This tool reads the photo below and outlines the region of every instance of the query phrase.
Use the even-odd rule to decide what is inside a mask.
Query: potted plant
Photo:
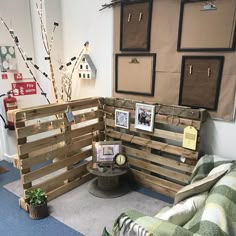
[[[48,216],[47,197],[46,193],[40,188],[36,188],[38,189],[34,189],[26,191],[26,196],[25,200],[28,205],[29,214],[30,218],[35,219],[40,219],[44,218]]]

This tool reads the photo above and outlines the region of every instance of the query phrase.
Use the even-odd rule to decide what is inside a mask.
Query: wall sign
[[[0,57],[1,65],[0,67],[2,72],[18,71],[17,70],[17,64],[16,59],[15,48],[12,46],[0,46]]]
[[[1,75],[3,80],[8,79],[8,74],[4,73],[1,74],[3,75]]]
[[[36,86],[36,82],[20,82],[18,83],[12,83],[12,86],[13,96],[20,96],[36,94],[37,92]]]
[[[14,80],[17,81],[24,79],[23,78],[22,73],[14,73]]]

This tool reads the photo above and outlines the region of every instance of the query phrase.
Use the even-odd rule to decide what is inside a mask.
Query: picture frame
[[[126,129],[129,129],[129,114],[131,114],[127,111],[116,109],[115,112],[115,126],[118,127]]]
[[[120,15],[120,51],[150,51],[151,26],[152,16],[152,10],[153,0],[135,0],[128,2],[121,2]]]
[[[138,129],[147,131],[152,132],[153,132],[155,116],[155,105],[151,105],[147,104],[136,103],[135,118],[135,128]]]
[[[236,23],[236,1],[224,1],[224,4],[222,4],[223,0],[215,0],[213,3],[202,0],[203,1],[181,0],[180,11],[179,25],[177,47],[177,51],[234,51],[236,42],[236,29],[235,31]]]
[[[114,158],[117,154],[121,152],[121,146],[122,142],[120,141],[101,141],[99,142],[93,142],[93,162],[96,163],[100,164],[109,165],[113,163]]]
[[[154,96],[155,89],[156,67],[156,53],[124,53],[120,54],[115,54],[115,92],[119,93],[139,95],[146,96]]]

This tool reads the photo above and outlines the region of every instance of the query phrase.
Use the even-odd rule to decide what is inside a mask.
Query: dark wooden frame
[[[150,51],[150,46],[151,28],[152,12],[152,8],[153,0],[135,0],[137,1],[127,2],[121,2],[120,20],[120,51]],[[124,5],[128,5],[135,4],[144,3],[147,2],[149,3],[149,13],[148,24],[147,39],[146,37],[147,43],[147,47],[145,48],[127,48],[123,47],[123,13],[123,9]]]
[[[198,1],[186,0],[181,0],[180,10],[179,27],[178,34],[177,47],[177,51],[189,52],[194,51],[194,52],[201,51],[233,51],[235,50],[236,42],[236,18],[234,24],[235,26],[233,30],[234,30],[233,35],[232,46],[228,48],[181,48],[182,32],[183,18],[184,12],[184,8],[185,4],[189,4],[197,2]],[[199,2],[206,2],[203,0],[199,0]]]
[[[155,72],[156,64],[156,54],[154,53],[144,53],[140,54],[134,53],[128,53],[124,54],[116,54],[115,57],[115,92],[120,93],[130,94],[146,96],[154,96],[155,88],[155,84],[156,70]],[[120,90],[118,90],[118,58],[121,57],[131,57],[133,56],[150,57],[154,58],[152,60],[152,71],[151,88],[150,93],[130,91]]]
[[[214,106],[213,108],[205,107],[194,106],[194,105],[189,107],[196,108],[204,108],[208,110],[216,111],[217,110],[219,94],[220,92],[220,88],[222,76],[224,60],[224,56],[184,56],[182,57],[181,76],[180,86],[179,95],[179,102],[178,104],[182,106],[190,106],[182,103],[182,99],[183,87],[184,79],[185,63],[186,59],[203,59],[201,60],[208,59],[218,59],[220,63],[219,73],[218,76],[217,80],[215,97]]]

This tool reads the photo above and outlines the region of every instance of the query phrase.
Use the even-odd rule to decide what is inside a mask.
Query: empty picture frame
[[[236,6],[236,0],[216,0],[212,2],[202,1],[182,0],[180,10],[179,28],[178,37],[177,50],[180,51],[231,51],[235,50],[235,36]]]
[[[183,56],[182,61],[181,80],[180,84],[179,101],[179,105],[187,106],[197,108],[204,108],[215,111],[217,110],[218,101],[223,68],[224,58],[223,56]]]
[[[151,30],[152,8],[152,0],[137,0],[135,1],[125,2],[121,1],[120,26],[120,51],[150,51],[150,36]]]
[[[145,96],[154,96],[155,84],[155,76],[156,58],[156,54],[152,53],[146,53],[144,54],[116,54],[115,59],[115,92],[120,93],[133,94]]]

